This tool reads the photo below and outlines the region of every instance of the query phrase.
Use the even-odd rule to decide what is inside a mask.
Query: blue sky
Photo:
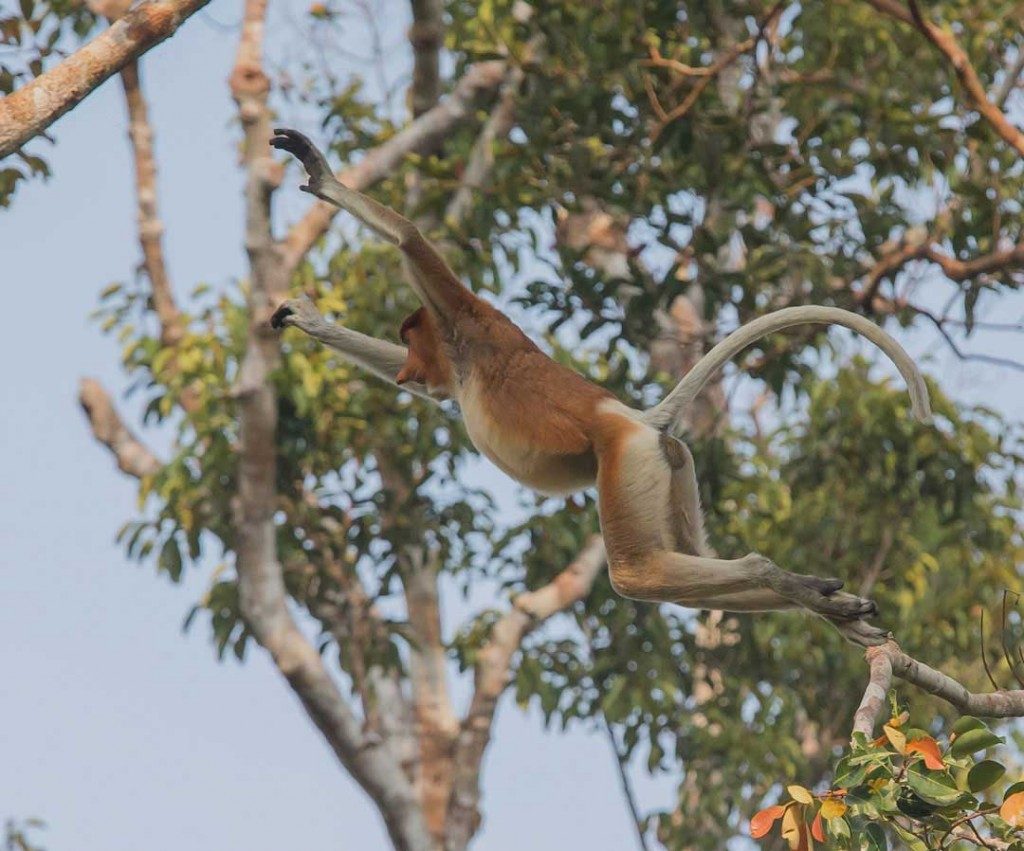
[[[43,836],[50,851],[179,851],[183,849],[367,849],[387,846],[374,809],[333,758],[279,676],[259,651],[243,665],[216,662],[202,625],[183,637],[181,620],[207,581],[197,570],[178,586],[126,562],[113,534],[134,512],[134,489],[90,436],[75,401],[78,377],[91,374],[118,390],[117,345],[87,319],[102,286],[128,277],[139,258],[121,86],[113,79],[51,129],[59,144],[47,153],[55,177],[26,186],[3,217],[0,256],[7,305],[0,345],[5,403],[0,421],[0,603],[0,672],[0,817],[42,816],[50,824]],[[155,129],[168,266],[179,293],[204,280],[220,287],[244,272],[240,173],[236,167],[234,109],[226,84],[237,36],[217,23],[237,23],[241,4],[219,1],[145,59],[144,73]],[[594,731],[547,736],[535,715],[522,713],[506,699],[485,769],[485,822],[478,849],[630,848],[634,842],[606,740]],[[1024,415],[1022,374],[986,365],[963,365],[942,353],[930,368],[959,399],[991,403],[1013,417]],[[1024,357],[1020,336],[989,334],[967,343],[968,349]],[[293,219],[308,200],[292,189],[281,193],[282,221]],[[392,0],[381,4],[396,32],[404,31],[408,3]],[[989,315],[1008,322],[1024,313],[1024,301],[1002,301]],[[665,785],[643,783],[645,805],[667,802]],[[270,23],[286,31],[303,7],[275,11]],[[914,334],[907,343],[916,355],[934,349],[932,335]],[[480,477],[501,490],[507,487],[500,473],[484,464]]]

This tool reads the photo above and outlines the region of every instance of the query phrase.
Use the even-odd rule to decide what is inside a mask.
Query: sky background
[[[3,402],[0,429],[0,818],[39,816],[49,823],[42,837],[50,851],[179,851],[183,849],[367,849],[388,847],[376,810],[338,765],[262,651],[250,652],[244,665],[216,661],[203,623],[182,636],[182,617],[206,588],[207,576],[192,570],[180,585],[127,562],[113,535],[134,512],[135,484],[117,472],[109,455],[92,438],[76,403],[77,380],[91,374],[115,391],[124,386],[117,367],[118,345],[88,320],[103,285],[128,278],[139,259],[122,92],[116,77],[50,129],[59,144],[45,152],[55,177],[22,187],[11,209],[0,213],[0,267],[7,304],[0,342]],[[202,280],[222,287],[243,273],[241,178],[236,162],[237,127],[227,85],[241,4],[218,0],[144,60],[144,79],[156,135],[161,207],[170,274],[181,294]],[[608,743],[598,731],[545,734],[537,713],[521,711],[506,697],[485,766],[483,827],[476,849],[632,848],[635,844]],[[1015,418],[1024,418],[1024,374],[983,364],[960,364],[922,333],[903,338],[914,355],[939,352],[928,367],[958,399],[990,405]],[[406,0],[383,0],[396,62],[408,63]],[[284,34],[277,58],[293,50],[302,3],[273,8],[270,29]],[[965,348],[1024,359],[1022,335],[977,335]],[[309,201],[291,186],[278,194],[281,224],[294,220]],[[984,311],[989,318],[1016,322],[1024,311],[1024,301],[1014,296]],[[640,783],[644,807],[669,804],[670,784]],[[507,494],[507,479],[483,461],[477,476]]]

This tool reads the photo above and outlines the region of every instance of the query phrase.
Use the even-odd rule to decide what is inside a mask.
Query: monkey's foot
[[[270,141],[270,145],[276,148],[290,153],[301,161],[309,177],[308,185],[301,188],[305,191],[316,194],[316,189],[329,179],[333,179],[333,172],[324,156],[308,137],[296,130],[284,128],[274,128],[275,135]]]
[[[287,326],[294,326],[306,331],[311,330],[314,326],[323,321],[322,317],[308,297],[303,296],[286,300],[279,306],[270,319],[271,328],[281,329]]]
[[[892,636],[889,631],[872,625],[861,619],[855,620],[845,620],[828,618],[834,627],[851,643],[864,647],[877,646],[885,643]]]
[[[783,570],[768,559],[753,554],[749,557],[765,559],[764,571],[766,584],[779,595],[816,613],[832,619],[856,620],[879,613],[876,604],[872,601],[840,590],[844,583],[838,579],[795,574]]]

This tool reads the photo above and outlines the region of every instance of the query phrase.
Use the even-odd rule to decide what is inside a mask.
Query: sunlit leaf
[[[925,765],[932,770],[943,770],[945,766],[937,743],[932,737],[924,737],[907,743],[906,748],[906,753],[919,753],[923,756]]]
[[[769,833],[775,821],[783,816],[786,808],[780,805],[774,805],[766,808],[755,814],[750,820],[750,834],[753,839],[760,839]]]
[[[999,809],[999,814],[1006,822],[1015,827],[1019,827],[1024,826],[1024,791],[1013,793],[1006,798]]]
[[[787,786],[787,791],[794,800],[802,804],[809,805],[813,803],[814,799],[810,791],[804,787],[796,784]]]

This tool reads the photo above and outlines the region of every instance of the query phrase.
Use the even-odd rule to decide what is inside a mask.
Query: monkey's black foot
[[[285,318],[294,315],[294,312],[286,302],[278,308],[270,318],[270,324],[273,329],[281,329],[285,327]]]
[[[864,647],[877,646],[885,643],[891,637],[891,633],[885,629],[874,626],[861,619],[855,620],[828,619],[843,636],[847,640],[854,644]]]
[[[308,137],[296,130],[284,128],[274,128],[275,135],[270,141],[270,145],[276,148],[290,153],[301,161],[310,179],[310,188],[314,187],[317,183],[333,175],[326,159]]]

